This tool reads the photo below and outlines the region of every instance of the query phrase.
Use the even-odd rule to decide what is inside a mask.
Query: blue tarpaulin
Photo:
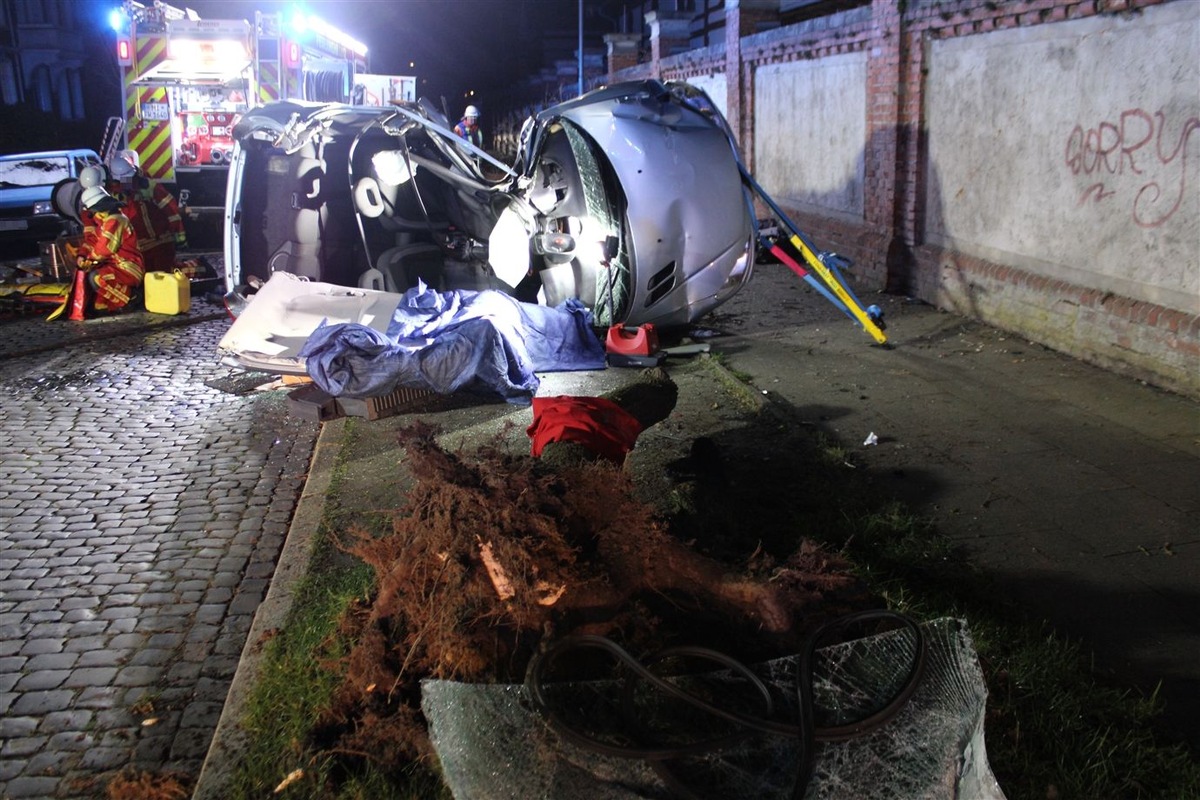
[[[330,395],[363,398],[379,396],[403,387],[449,394],[461,390],[498,396],[511,403],[529,403],[540,383],[535,373],[604,368],[605,348],[592,329],[592,314],[580,301],[570,300],[554,309],[521,301],[495,290],[438,292],[420,284],[405,293],[385,333],[357,323],[322,324],[308,338],[300,352],[309,375],[317,386]]]

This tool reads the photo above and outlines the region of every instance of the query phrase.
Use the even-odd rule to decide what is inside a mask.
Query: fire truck
[[[253,21],[242,19],[202,19],[189,9],[181,9],[156,0],[150,5],[126,0],[113,19],[122,85],[122,118],[111,120],[103,154],[107,159],[120,143],[138,153],[145,177],[166,184],[180,200],[190,241],[195,245],[215,236],[219,242],[234,124],[248,108],[282,100],[376,104],[415,101],[415,78],[408,76],[379,76],[368,74],[367,47],[350,36],[298,8],[290,13],[256,13]]]

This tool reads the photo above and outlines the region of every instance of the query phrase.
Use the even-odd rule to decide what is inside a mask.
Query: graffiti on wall
[[[1139,107],[1121,111],[1116,120],[1104,120],[1090,127],[1077,124],[1066,139],[1065,162],[1072,174],[1090,181],[1079,193],[1078,206],[1090,202],[1120,201],[1128,196],[1133,222],[1142,228],[1154,228],[1162,225],[1175,214],[1186,196],[1188,149],[1191,136],[1200,126],[1200,118],[1192,117],[1181,123],[1169,121],[1162,109],[1152,114]],[[1133,176],[1133,180],[1114,181],[1111,176]],[[1131,194],[1126,194],[1124,186],[1135,186]]]

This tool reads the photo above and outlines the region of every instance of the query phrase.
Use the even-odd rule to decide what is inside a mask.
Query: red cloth
[[[555,396],[551,397],[536,397],[532,399],[533,422],[526,432],[532,439],[531,454],[539,458],[545,445],[555,442],[575,442],[583,445],[593,452],[611,461],[622,463],[626,455],[633,447],[643,427],[636,418],[611,401],[600,397]]]

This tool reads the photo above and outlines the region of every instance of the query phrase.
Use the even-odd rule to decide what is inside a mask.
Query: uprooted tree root
[[[375,762],[382,769],[395,770],[433,755],[420,709],[420,679],[433,678],[477,682],[522,682],[528,662],[540,645],[571,633],[607,635],[635,654],[683,643],[720,648],[736,658],[752,661],[797,651],[805,633],[863,597],[846,561],[805,540],[782,566],[753,562],[731,567],[698,554],[675,538],[653,508],[634,499],[629,475],[609,463],[583,463],[552,470],[538,460],[485,450],[470,458],[440,449],[429,426],[414,426],[401,434],[415,483],[393,521],[391,533],[380,537],[353,531],[343,546],[376,570],[376,595],[346,612],[338,633],[352,645],[340,668],[346,677],[313,733],[317,745],[328,752]]]

